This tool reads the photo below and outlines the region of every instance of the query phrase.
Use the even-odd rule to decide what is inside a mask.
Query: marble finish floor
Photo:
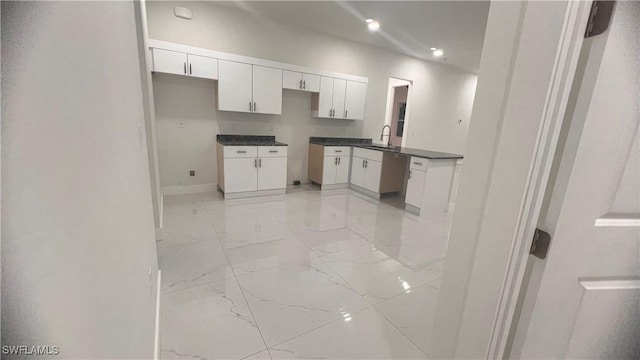
[[[164,239],[157,243],[160,268],[162,272],[162,308],[161,357],[167,359],[419,359],[428,358],[431,329],[435,313],[449,226],[448,218],[424,219],[385,203],[368,198],[349,190],[322,192],[311,186],[291,188],[285,196],[225,201],[220,193],[169,196],[164,199]]]

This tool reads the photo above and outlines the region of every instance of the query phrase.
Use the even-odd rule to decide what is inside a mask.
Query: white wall
[[[143,125],[143,107],[134,6],[132,2],[2,2],[2,264],[2,345],[54,345],[60,347],[60,358],[152,358],[154,341],[155,289],[150,288],[148,271],[157,269],[146,144],[139,141],[139,126]]]
[[[284,91],[283,115],[269,117],[251,114],[235,114],[215,111],[213,84],[194,79],[178,79],[170,76],[154,75],[162,186],[215,183],[213,142],[216,132],[203,135],[195,132],[219,129],[223,132],[250,134],[275,134],[279,140],[290,144],[289,182],[294,179],[306,180],[306,160],[309,135],[363,136],[378,139],[384,120],[389,76],[413,80],[410,104],[411,116],[406,146],[463,154],[477,76],[449,66],[420,60],[375,47],[279,24],[241,10],[209,2],[153,2],[147,3],[149,34],[151,38],[316,68],[368,77],[369,83],[364,122],[314,119],[310,116],[310,94]],[[174,16],[173,9],[176,5],[185,6],[193,10],[193,20],[178,19]],[[189,178],[187,166],[182,165],[189,162],[200,178]],[[176,132],[175,121],[185,120],[185,128]],[[291,126],[293,122],[308,131],[299,133]],[[186,108],[185,101],[194,106],[190,109],[178,112],[171,109]],[[190,99],[179,91],[187,92],[199,100]]]

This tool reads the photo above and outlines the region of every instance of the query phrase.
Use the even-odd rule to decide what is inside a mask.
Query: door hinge
[[[592,3],[587,26],[585,33],[585,38],[588,38],[602,34],[608,29],[615,4],[615,0],[601,1],[596,0]]]
[[[550,234],[542,230],[536,228],[531,246],[529,253],[540,259],[545,259],[549,248],[551,238]]]

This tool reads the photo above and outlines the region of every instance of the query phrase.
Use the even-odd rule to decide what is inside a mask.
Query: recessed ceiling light
[[[368,27],[370,31],[376,31],[380,28],[380,24],[376,21],[375,21],[368,23]]]
[[[374,22],[374,19],[369,18],[365,20],[367,22],[365,23],[370,23]]]
[[[439,49],[437,49],[433,51],[433,54],[435,57],[439,57],[443,55],[443,50]]]
[[[433,47],[429,49],[432,51],[434,51],[438,49],[434,47]]]

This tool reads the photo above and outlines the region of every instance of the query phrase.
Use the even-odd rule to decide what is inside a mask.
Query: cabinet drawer
[[[427,165],[428,159],[416,157],[411,157],[410,168],[411,169],[425,171],[427,170]]]
[[[362,158],[381,162],[383,158],[383,154],[382,151],[378,151],[374,150],[359,148],[354,148],[354,152],[353,155]]]
[[[257,146],[224,146],[224,158],[257,158]]]
[[[350,155],[350,147],[346,146],[325,146],[324,149],[324,156],[339,156]]]
[[[262,158],[267,157],[286,157],[287,155],[287,151],[288,147],[286,146],[262,146],[258,147],[258,157]]]

